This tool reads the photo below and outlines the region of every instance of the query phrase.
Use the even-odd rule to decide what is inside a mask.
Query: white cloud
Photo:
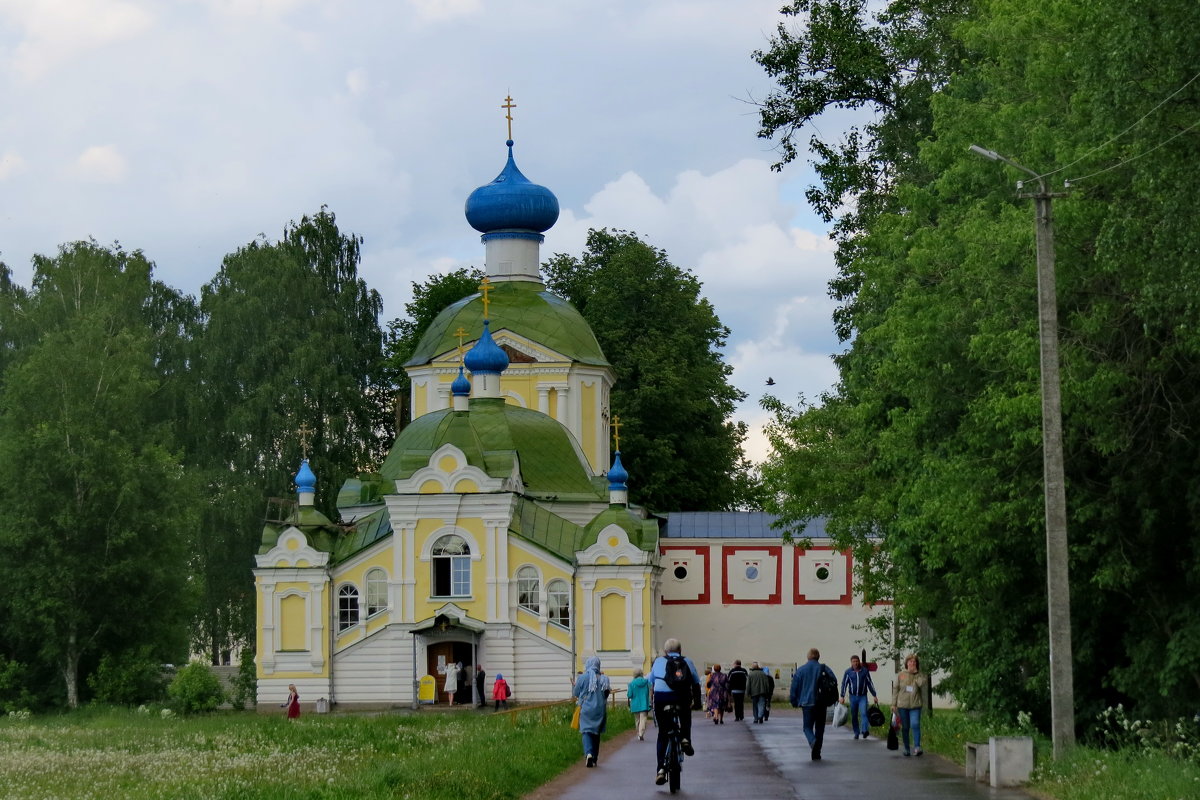
[[[481,0],[408,0],[409,5],[420,19],[432,22],[442,22],[479,13],[483,10]]]
[[[368,76],[366,70],[361,68],[357,68],[349,71],[346,75],[346,87],[352,96],[361,96],[365,94],[368,88]]]
[[[12,65],[18,74],[26,80],[37,79],[61,63],[79,59],[92,50],[112,43],[137,37],[151,27],[153,18],[146,9],[134,3],[119,0],[0,0],[0,14],[6,17],[20,30],[23,37],[13,50]]]
[[[97,145],[86,148],[75,161],[75,172],[82,180],[101,183],[115,183],[123,180],[127,172],[127,161],[113,145]]]
[[[2,154],[0,154],[0,182],[27,170],[26,169],[26,162],[19,154],[11,150],[7,150]]]

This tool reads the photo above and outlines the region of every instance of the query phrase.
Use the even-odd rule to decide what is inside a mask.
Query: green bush
[[[95,702],[114,705],[135,706],[145,703],[161,701],[164,697],[166,685],[162,667],[154,657],[152,648],[144,646],[135,650],[116,655],[104,654],[96,670],[87,678],[87,684],[93,690]]]
[[[10,712],[28,709],[34,705],[34,698],[26,688],[27,676],[27,669],[23,664],[0,655],[0,715],[6,714]]]
[[[219,678],[208,666],[200,662],[192,662],[178,672],[168,689],[168,694],[176,711],[182,714],[200,713],[215,710],[224,700],[224,693]]]
[[[254,652],[247,648],[242,651],[238,672],[233,681],[233,691],[230,699],[233,706],[239,710],[244,709],[247,703],[253,708],[257,703],[257,676]]]

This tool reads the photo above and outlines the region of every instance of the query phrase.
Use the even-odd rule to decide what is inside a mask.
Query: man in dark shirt
[[[747,670],[743,668],[740,660],[735,660],[732,668],[728,674],[728,681],[734,707],[735,721],[742,721],[744,717],[744,704],[748,674]]]

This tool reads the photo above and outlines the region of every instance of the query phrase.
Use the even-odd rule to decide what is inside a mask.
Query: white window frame
[[[360,594],[357,587],[350,582],[340,587],[338,591],[338,613],[337,624],[339,633],[347,631],[358,625],[361,619]]]
[[[448,533],[438,538],[433,544],[430,551],[431,573],[431,597],[471,597],[471,567],[472,557],[470,544],[465,538],[456,533]],[[437,594],[439,562],[443,560],[449,561],[449,594]],[[446,546],[442,542],[456,538],[461,543],[462,552],[458,553],[444,554],[437,552]]]
[[[533,565],[525,565],[518,569],[516,574],[517,598],[518,607],[536,615],[540,614],[542,606],[541,599],[541,576]]]
[[[571,625],[572,600],[570,586],[565,580],[556,579],[548,582],[546,587],[547,601],[547,611],[550,623],[554,624],[569,630]],[[554,613],[556,595],[561,595],[564,600],[559,607],[560,611],[565,609],[565,622],[561,621]]]
[[[366,590],[366,603],[367,619],[387,610],[388,606],[388,580],[386,571],[377,567],[368,570],[365,576]]]

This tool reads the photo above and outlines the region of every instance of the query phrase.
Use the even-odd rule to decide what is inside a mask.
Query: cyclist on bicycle
[[[690,756],[695,754],[690,740],[691,732],[691,710],[700,708],[699,695],[700,679],[694,663],[682,655],[679,639],[669,638],[663,645],[664,654],[655,659],[651,668],[650,678],[653,684],[655,721],[658,732],[657,743],[657,764],[656,785],[663,785],[666,781],[666,757],[667,743],[673,724],[668,706],[674,705],[678,716],[682,749],[685,755]],[[690,682],[686,679],[690,671]]]

